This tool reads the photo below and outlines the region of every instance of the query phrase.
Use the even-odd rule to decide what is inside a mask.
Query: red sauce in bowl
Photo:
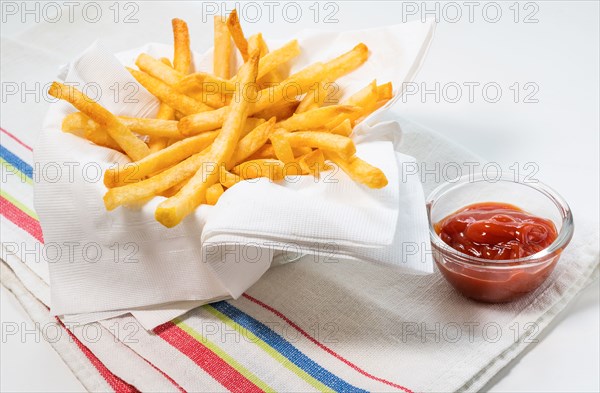
[[[513,205],[503,203],[487,202],[469,205],[450,215],[436,224],[435,229],[442,240],[453,248],[466,254],[480,258],[494,260],[503,260],[523,258],[536,253],[548,247],[559,236],[553,221],[532,215]]]
[[[476,300],[495,303],[511,301],[539,287],[550,274],[559,258],[559,254],[550,256],[538,263],[521,265],[517,262],[503,265],[503,261],[527,257],[548,247],[559,236],[553,221],[532,215],[513,205],[502,203],[487,202],[469,205],[450,215],[434,225],[435,231],[446,244],[468,256],[491,260],[486,265],[479,262],[465,263],[443,252],[434,257],[441,272],[448,281],[465,296]],[[499,270],[494,261],[498,263]]]

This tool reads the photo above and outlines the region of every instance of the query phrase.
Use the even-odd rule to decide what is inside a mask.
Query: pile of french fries
[[[107,169],[104,174],[104,183],[108,189],[103,201],[108,210],[145,201],[157,195],[167,197],[156,209],[155,218],[166,227],[174,227],[201,204],[215,204],[224,191],[242,180],[263,177],[276,181],[292,175],[311,175],[317,177],[334,163],[356,181],[372,188],[381,188],[388,184],[382,171],[357,157],[354,143],[350,136],[355,125],[372,112],[392,98],[392,83],[377,85],[375,80],[340,103],[329,93],[336,80],[361,66],[368,59],[368,48],[362,42],[334,59],[310,65],[289,76],[289,62],[301,53],[298,42],[293,40],[270,52],[261,33],[245,38],[235,9],[227,18],[214,17],[214,56],[213,73],[200,72],[190,73],[192,60],[188,27],[183,20],[173,18],[174,52],[172,62],[165,58],[158,59],[142,52],[136,60],[137,69],[128,69],[135,79],[161,102],[156,118],[133,118],[116,116],[72,86],[54,82],[49,89],[49,95],[68,101],[79,111],[66,116],[62,125],[63,131],[75,133],[98,145],[117,150],[127,155],[133,162]],[[236,71],[233,66],[237,48],[244,63]]]

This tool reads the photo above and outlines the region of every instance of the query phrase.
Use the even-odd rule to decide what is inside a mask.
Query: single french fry
[[[350,136],[353,130],[352,123],[350,119],[346,119],[330,131],[334,134],[345,136],[347,137]]]
[[[360,43],[351,50],[326,63],[326,67],[327,77],[330,81],[334,81],[347,74],[359,67],[368,59],[368,48],[364,43]]]
[[[380,85],[377,86],[377,90],[378,100],[388,100],[392,98],[393,96],[393,89],[392,82],[387,82],[387,83]]]
[[[219,183],[216,183],[212,185],[206,190],[206,203],[209,205],[214,205],[216,204],[218,200],[224,192],[223,186]]]
[[[79,110],[85,114],[105,129],[110,136],[132,160],[137,160],[141,159],[150,153],[148,146],[138,138],[117,118],[111,113],[99,104],[72,86],[67,86],[61,83],[53,82],[48,92],[51,96],[68,101]]]
[[[332,105],[313,109],[303,113],[295,114],[291,117],[278,123],[278,127],[284,128],[288,131],[315,129],[322,127],[335,117],[342,114],[349,115],[356,113],[360,113],[361,108],[349,105]]]
[[[342,104],[356,106],[364,108],[370,106],[378,100],[378,89],[377,84],[375,79],[365,87],[346,99],[342,101]]]
[[[155,219],[167,227],[172,227],[176,225],[206,199],[206,192],[207,188],[219,181],[220,167],[224,166],[232,157],[241,135],[244,124],[249,113],[250,104],[247,99],[248,91],[255,87],[259,55],[257,53],[253,53],[239,71],[240,79],[240,84],[236,89],[221,131],[211,146],[209,161],[213,166],[207,169],[203,168],[197,171],[187,184],[174,196],[160,203],[155,213]]]
[[[307,146],[312,148],[316,148],[335,152],[343,158],[350,158],[356,151],[355,145],[350,138],[325,132],[313,131],[301,131],[299,132],[287,133],[285,136],[287,140],[292,147],[297,146]]]
[[[311,174],[316,177],[319,177],[321,172],[325,169],[325,160],[323,152],[319,149],[315,150],[298,158],[298,162],[302,171],[306,173]]]
[[[324,102],[328,95],[328,91],[327,87],[330,82],[323,81],[316,84],[313,88],[308,91],[301,101],[296,110],[295,113],[302,113],[322,106]]]
[[[184,138],[185,136],[180,133],[178,129],[178,122],[175,120],[169,120],[145,118],[135,118],[120,116],[117,118],[133,132],[144,135],[159,137],[165,137],[179,140]]]
[[[256,127],[240,140],[231,160],[230,161],[233,165],[228,165],[228,167],[239,163],[246,159],[257,151],[267,142],[275,124],[275,118],[273,118],[268,121]]]
[[[280,130],[278,130],[270,136],[271,145],[272,145],[276,156],[278,160],[282,161],[284,164],[288,164],[294,161],[294,155],[290,143],[287,141],[286,136],[287,132]]]
[[[258,78],[261,79],[269,73],[275,70],[280,66],[283,65],[293,58],[299,55],[301,51],[297,40],[292,40],[281,47],[265,54],[259,61],[259,67]]]
[[[190,40],[188,27],[186,22],[176,18],[172,20],[172,24],[174,39],[174,48],[173,65],[175,70],[185,75],[189,73],[191,62],[191,57]]]
[[[186,136],[196,135],[200,133],[217,129],[221,127],[229,110],[229,107],[223,107],[214,110],[183,117],[178,124],[179,131]]]
[[[249,56],[248,47],[248,43],[245,37],[239,21],[239,20],[236,8],[230,14],[226,22],[230,34],[236,46],[240,52],[244,61],[246,62]]]
[[[201,102],[195,100],[181,93],[160,80],[151,76],[144,72],[128,68],[129,71],[137,81],[162,102],[164,102],[175,110],[181,112],[186,115],[189,115],[201,112],[211,111],[213,108]]]
[[[336,164],[355,181],[357,182],[376,189],[385,187],[388,183],[388,181],[384,173],[378,168],[373,166],[356,156],[345,159],[334,152],[330,151],[324,151],[324,154],[327,159],[332,161]]]
[[[159,151],[153,153],[138,161],[120,166],[107,169],[104,174],[104,183],[106,187],[111,188],[131,183],[136,183],[148,176],[170,167],[203,150],[211,144],[220,131],[213,131],[194,136],[177,142]]]
[[[135,63],[140,70],[151,76],[160,80],[169,85],[174,86],[178,84],[186,75],[176,70],[162,60],[159,60],[145,53],[143,53],[138,56]]]
[[[265,119],[269,119],[275,117],[279,122],[286,119],[293,115],[300,102],[295,99],[291,100],[285,99],[276,104],[254,114],[254,116]]]
[[[232,50],[231,36],[226,23],[221,16],[214,16],[214,40],[213,63],[213,72],[215,76],[226,79],[230,79],[230,69]]]

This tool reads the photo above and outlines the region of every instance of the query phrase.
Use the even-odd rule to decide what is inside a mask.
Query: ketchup
[[[538,288],[552,272],[560,255],[551,255],[531,264],[512,263],[503,265],[501,261],[526,257],[547,248],[558,236],[556,228],[552,221],[532,215],[510,204],[488,202],[468,205],[435,224],[434,228],[441,240],[464,255],[497,261],[498,267],[492,262],[486,265],[475,262],[465,263],[442,253],[434,254],[434,258],[439,269],[446,279],[465,296],[479,301],[495,303],[511,301]]]
[[[490,260],[503,260],[523,258],[536,253],[548,247],[558,236],[557,229],[552,221],[532,215],[515,206],[506,203],[486,202],[469,205],[448,216],[435,225],[435,230],[443,241],[453,248],[467,255]]]

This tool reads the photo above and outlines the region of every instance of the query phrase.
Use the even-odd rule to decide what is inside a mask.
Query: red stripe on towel
[[[18,143],[27,149],[31,151],[33,151],[32,147],[26,144],[14,135],[6,130],[0,127],[0,131],[1,131],[10,137]]]
[[[337,353],[314,338],[279,311],[248,294],[244,293],[242,296],[271,312],[282,319],[292,327],[316,345],[363,375],[371,379],[385,384],[399,389],[407,393],[413,393],[411,390],[403,386],[373,375],[362,369]]]
[[[70,337],[84,354],[100,374],[116,393],[139,393],[139,391],[133,386],[129,384],[114,374],[92,353],[90,349],[85,346],[72,332],[67,329],[60,319],[56,318],[59,324],[63,327]]]
[[[2,196],[0,196],[0,214],[8,219],[16,225],[27,232],[41,243],[43,243],[43,236],[39,221],[31,217]]]
[[[154,332],[174,347],[193,361],[219,383],[232,392],[262,392],[262,390],[216,354],[182,329],[172,322],[168,322],[155,328]]]

